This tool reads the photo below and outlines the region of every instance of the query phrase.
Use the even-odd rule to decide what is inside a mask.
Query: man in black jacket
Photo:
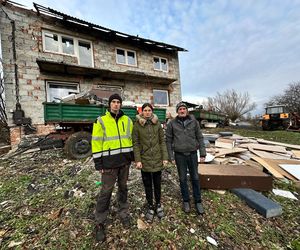
[[[198,214],[203,214],[204,211],[201,200],[201,195],[198,171],[198,163],[197,150],[200,150],[200,161],[204,162],[206,154],[204,142],[199,123],[194,117],[189,115],[187,105],[183,102],[179,102],[176,107],[177,116],[168,124],[166,132],[167,146],[169,158],[177,167],[178,172],[183,203],[183,209],[186,213],[190,213],[190,202],[188,185],[187,180],[187,171],[189,170],[193,190],[193,194],[196,210]]]

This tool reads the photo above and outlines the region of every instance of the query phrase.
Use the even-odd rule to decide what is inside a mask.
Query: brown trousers
[[[97,224],[105,224],[107,217],[109,213],[109,208],[112,194],[116,181],[118,185],[117,199],[119,207],[118,212],[120,219],[125,219],[128,215],[128,211],[129,205],[127,201],[128,191],[127,184],[129,172],[129,167],[130,166],[126,165],[119,168],[111,169],[106,169],[102,175],[102,187],[97,199],[96,209],[95,216],[95,220]]]

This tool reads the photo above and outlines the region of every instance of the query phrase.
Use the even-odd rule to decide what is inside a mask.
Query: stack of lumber
[[[214,156],[214,160],[209,164],[230,165],[246,165],[272,175],[274,178],[281,179],[285,178],[296,182],[300,181],[300,145],[295,145],[270,141],[262,139],[242,137],[234,134],[229,136],[220,136],[206,149],[208,153]],[[205,136],[211,137],[211,135],[205,135]]]

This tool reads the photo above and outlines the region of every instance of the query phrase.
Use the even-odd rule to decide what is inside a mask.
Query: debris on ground
[[[293,249],[300,244],[300,220],[299,201],[279,196],[270,191],[264,191],[263,195],[281,206],[283,214],[270,218],[266,218],[258,213],[232,192],[202,190],[202,201],[206,214],[202,216],[198,216],[191,202],[192,212],[186,215],[181,209],[181,197],[176,167],[169,163],[162,175],[162,202],[166,216],[160,220],[156,217],[151,225],[143,221],[146,208],[145,196],[140,171],[132,167],[128,181],[130,212],[132,223],[130,230],[125,230],[117,217],[116,187],[112,196],[111,211],[107,228],[107,242],[100,244],[95,242],[94,235],[94,214],[97,195],[102,186],[96,182],[101,182],[101,174],[95,170],[92,158],[68,160],[62,149],[54,148],[45,150],[31,151],[27,150],[20,153],[3,155],[0,161],[0,245],[2,249],[15,248],[28,249],[105,249],[210,249],[216,246],[208,241],[207,236],[215,240],[218,248],[223,249],[281,249],[288,248]],[[294,152],[298,150],[295,146],[274,145],[285,149],[270,149],[271,144],[261,143],[257,138],[237,136],[233,133],[228,139],[234,140],[234,148],[226,148],[216,147],[214,142],[220,135],[204,135],[210,141],[206,150],[215,158],[210,162],[203,164],[207,167],[217,165],[225,167],[231,165],[242,168],[246,166],[271,176],[273,180],[272,188],[290,191],[299,199],[299,194],[296,190],[299,180],[279,166],[287,161],[299,161],[299,156]],[[271,159],[259,156],[252,150],[287,157],[282,159]],[[268,145],[268,150],[263,149],[251,144]],[[256,158],[265,160],[263,165]]]

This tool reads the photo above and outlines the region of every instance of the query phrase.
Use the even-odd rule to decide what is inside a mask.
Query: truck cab
[[[262,129],[265,130],[283,129],[287,129],[290,125],[290,115],[286,106],[284,105],[275,105],[273,106],[267,106],[265,109],[265,113],[262,117]]]

